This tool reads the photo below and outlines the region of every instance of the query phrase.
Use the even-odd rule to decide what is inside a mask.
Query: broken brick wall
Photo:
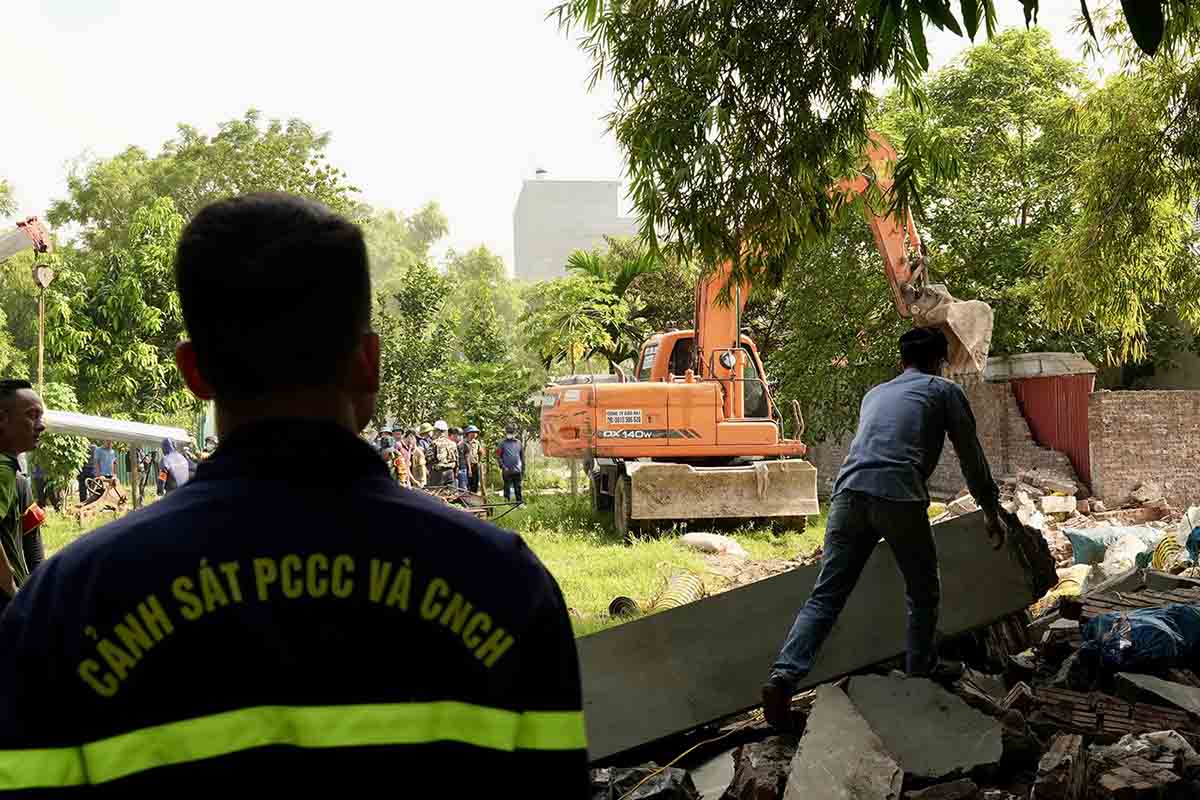
[[[1015,474],[1019,470],[1042,469],[1075,479],[1075,473],[1068,458],[1062,453],[1038,445],[1034,440],[1009,383],[990,383],[975,375],[956,378],[965,391],[976,419],[978,435],[994,475],[998,479]],[[851,435],[839,441],[821,443],[811,448],[807,458],[818,470],[818,492],[823,497],[830,495],[833,481],[847,453]],[[936,497],[955,496],[965,487],[958,460],[948,439],[945,444],[941,461],[929,481],[930,492]]]
[[[1111,507],[1119,506],[1141,482],[1153,482],[1161,487],[1167,500],[1178,509],[1200,502],[1200,391],[1138,390],[1093,392],[1089,399],[1089,424],[1093,493]]]

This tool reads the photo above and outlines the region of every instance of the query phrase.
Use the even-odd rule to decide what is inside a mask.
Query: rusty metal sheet
[[[1090,374],[1030,378],[1011,381],[1013,392],[1027,422],[1034,440],[1039,444],[1066,454],[1080,479],[1091,486],[1088,408],[1088,398],[1094,387],[1095,376]]]

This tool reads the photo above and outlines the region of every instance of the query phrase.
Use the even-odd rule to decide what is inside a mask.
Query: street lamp
[[[39,288],[38,309],[38,360],[37,373],[39,394],[44,394],[44,347],[45,325],[45,292],[54,279],[56,273],[50,266],[38,264],[35,260],[32,272],[33,279]]]

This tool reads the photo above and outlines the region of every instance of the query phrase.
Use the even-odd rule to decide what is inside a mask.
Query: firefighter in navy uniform
[[[222,444],[185,487],[78,540],[38,568],[0,619],[0,789],[16,796],[219,797],[235,786],[263,797],[370,796],[428,797],[587,797],[588,777],[577,655],[566,608],[557,583],[518,537],[395,484],[375,451],[357,436],[373,414],[379,377],[379,340],[369,329],[370,289],[365,245],[359,229],[314,202],[278,194],[245,196],[209,205],[188,224],[177,247],[176,278],[190,341],[179,345],[176,358],[186,383],[199,398],[215,400]]]

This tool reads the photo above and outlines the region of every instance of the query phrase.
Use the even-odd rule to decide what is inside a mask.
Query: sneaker
[[[791,711],[791,700],[795,690],[793,683],[778,675],[772,675],[762,687],[762,704],[766,721],[774,728],[785,731],[790,731],[793,727],[793,723]]]

